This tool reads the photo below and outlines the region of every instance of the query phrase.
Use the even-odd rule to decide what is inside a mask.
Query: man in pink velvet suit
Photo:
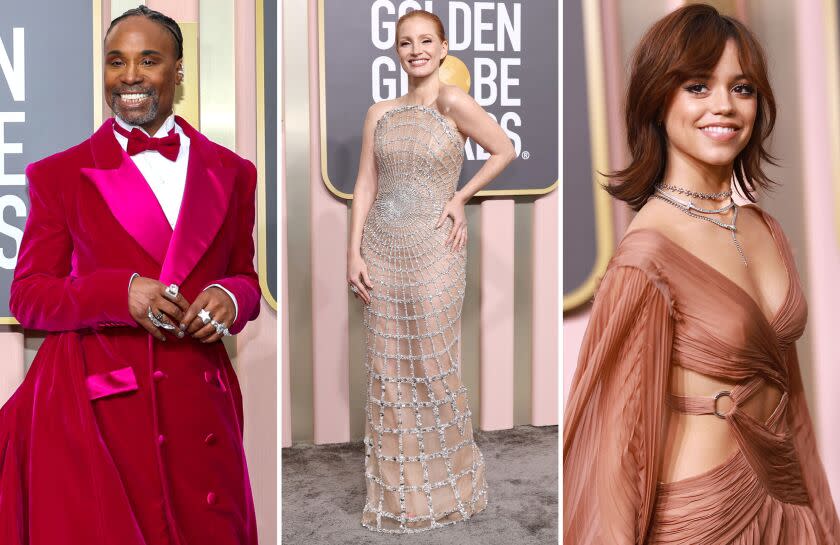
[[[255,545],[257,540],[251,492],[242,441],[242,402],[239,384],[220,338],[238,332],[258,314],[260,293],[252,262],[256,174],[254,165],[208,139],[172,113],[175,91],[183,78],[181,33],[176,22],[142,6],[116,19],[105,37],[104,93],[116,117],[105,122],[88,141],[28,166],[31,206],[11,290],[11,310],[23,326],[49,332],[23,384],[0,411],[0,542],[4,545]]]

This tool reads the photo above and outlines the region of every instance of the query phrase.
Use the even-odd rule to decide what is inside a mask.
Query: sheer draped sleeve
[[[790,408],[788,412],[789,424],[810,501],[826,543],[840,543],[840,526],[822,462],[818,453],[817,443],[805,397],[796,348],[792,345],[788,350],[787,361],[790,378]]]
[[[614,261],[603,279],[595,300],[572,383],[564,420],[564,543],[572,545],[607,544],[612,545],[641,544],[644,540],[651,518],[658,474],[665,396],[673,332],[672,304],[667,285],[659,279],[655,271],[633,266],[622,266]]]

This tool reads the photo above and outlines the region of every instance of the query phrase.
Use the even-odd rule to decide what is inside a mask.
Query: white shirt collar
[[[166,136],[172,129],[176,127],[175,117],[174,113],[168,116],[161,127],[158,130],[155,135],[149,135],[158,138]],[[127,123],[118,116],[115,115],[114,118],[116,123],[129,132],[135,128],[139,129],[148,135],[147,131],[138,125],[132,125]]]

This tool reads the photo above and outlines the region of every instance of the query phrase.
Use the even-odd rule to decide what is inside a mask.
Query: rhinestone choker
[[[716,193],[709,193],[697,192],[677,186],[658,184],[655,186],[663,190],[679,193],[688,196],[708,200],[721,200],[725,198],[731,197],[732,193],[731,189],[729,190]]]

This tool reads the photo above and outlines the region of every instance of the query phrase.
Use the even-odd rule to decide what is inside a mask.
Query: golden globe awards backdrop
[[[558,144],[557,129],[558,3],[554,0],[507,1],[493,2],[442,0],[367,0],[349,3],[345,0],[319,0],[322,161],[322,176],[329,189],[338,196],[351,199],[358,165],[362,126],[366,112],[372,103],[403,96],[408,90],[407,74],[400,68],[394,47],[397,19],[409,10],[424,9],[440,16],[447,34],[449,52],[440,72],[442,81],[462,87],[501,125],[515,146],[518,158],[479,195],[518,195],[547,193],[557,185]],[[465,144],[461,186],[475,174],[489,154],[469,138]]]
[[[81,142],[91,134],[93,127],[93,3],[89,1],[59,2],[52,0],[27,0],[19,2],[4,2],[0,22],[0,214],[0,323],[16,323],[9,313],[9,289],[29,208],[29,203],[24,172],[27,164]]]

